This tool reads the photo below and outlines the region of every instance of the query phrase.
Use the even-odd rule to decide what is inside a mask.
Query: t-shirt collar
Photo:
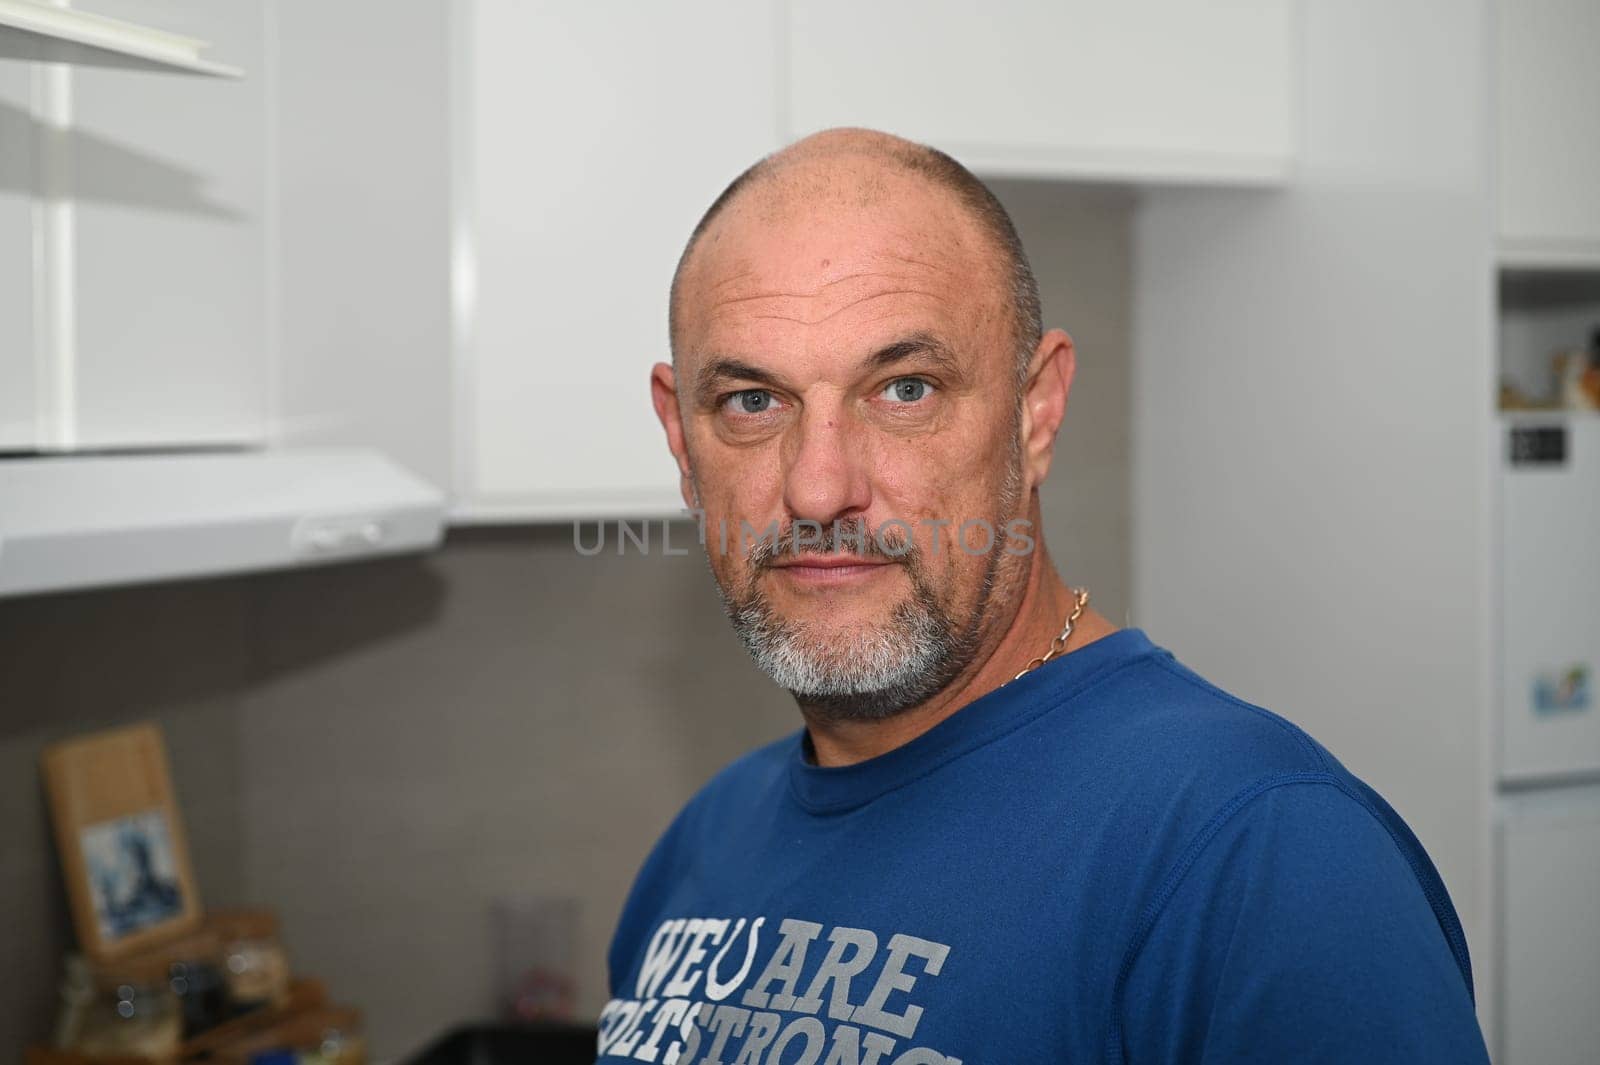
[[[842,767],[819,767],[806,760],[811,742],[804,728],[791,737],[790,780],[793,796],[800,805],[813,814],[834,814],[849,811],[923,776],[1064,703],[1095,678],[1138,657],[1160,650],[1140,628],[1124,628],[1064,655],[976,699],[906,744],[865,761]]]

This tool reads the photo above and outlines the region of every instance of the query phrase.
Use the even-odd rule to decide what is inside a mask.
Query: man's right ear
[[[687,507],[693,509],[698,505],[691,475],[673,367],[667,363],[658,363],[652,368],[650,383],[653,405],[667,437],[668,445],[680,471],[680,493]]]

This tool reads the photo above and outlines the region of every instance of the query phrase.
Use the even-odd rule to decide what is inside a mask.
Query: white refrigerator
[[[1507,414],[1504,423],[1499,492],[1500,526],[1498,777],[1497,826],[1500,992],[1500,1065],[1594,1065],[1600,1061],[1600,694],[1596,688],[1600,651],[1600,413]]]

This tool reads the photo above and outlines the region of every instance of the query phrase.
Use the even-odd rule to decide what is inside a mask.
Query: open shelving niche
[[[1600,264],[1584,267],[1501,265],[1498,278],[1497,348],[1499,381],[1512,383],[1524,396],[1549,406],[1500,410],[1502,416],[1511,420],[1600,417],[1600,412],[1559,408],[1560,385],[1552,364],[1558,352],[1587,349],[1600,326]]]

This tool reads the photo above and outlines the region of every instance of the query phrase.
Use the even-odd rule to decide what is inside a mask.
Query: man
[[[1073,1062],[1484,1062],[1465,941],[1446,891],[1419,843],[1386,803],[1294,725],[1212,687],[1135,629],[1116,629],[1058,576],[1040,537],[1040,496],[1074,375],[1073,342],[1061,330],[1042,331],[1036,285],[1008,217],[983,184],[942,153],[875,132],[837,129],[808,138],[750,168],[713,204],[687,244],[671,292],[672,364],[653,369],[652,395],[731,620],[759,665],[797,699],[805,728],[728,766],[684,808],[646,861],[622,914],[609,957],[612,1000],[601,1015],[601,1061],[836,1065]]]

